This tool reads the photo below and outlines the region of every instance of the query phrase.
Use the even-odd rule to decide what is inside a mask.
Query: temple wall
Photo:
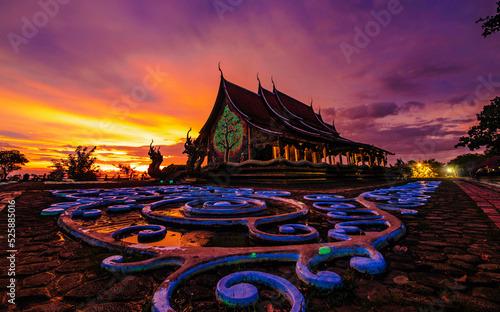
[[[225,162],[232,162],[239,163],[248,160],[248,128],[247,124],[238,112],[230,106],[226,98],[222,111],[210,132],[209,149],[209,165],[222,163]]]

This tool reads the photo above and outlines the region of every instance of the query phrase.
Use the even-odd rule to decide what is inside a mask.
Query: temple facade
[[[243,163],[250,160],[254,161],[269,161],[279,158],[284,158],[290,161],[308,161],[312,163],[345,164],[376,166],[387,166],[387,155],[392,153],[372,145],[352,141],[340,136],[334,125],[324,122],[320,113],[315,113],[311,105],[307,105],[276,89],[273,81],[273,91],[263,88],[259,82],[257,94],[226,80],[221,71],[221,77],[218,94],[212,111],[196,140],[197,145],[207,148],[208,166],[226,163]]]

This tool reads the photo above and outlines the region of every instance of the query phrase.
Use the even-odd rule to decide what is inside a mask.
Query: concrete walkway
[[[495,224],[500,229],[500,185],[493,183],[490,181],[483,181],[475,179],[462,179],[455,182],[461,189],[467,193],[488,216]]]

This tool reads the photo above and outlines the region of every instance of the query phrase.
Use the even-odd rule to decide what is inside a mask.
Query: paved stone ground
[[[500,232],[473,200],[452,181],[443,182],[430,203],[422,208],[418,217],[401,216],[408,229],[408,234],[400,241],[382,251],[388,263],[388,270],[384,275],[373,277],[361,275],[348,269],[348,259],[340,259],[334,262],[322,264],[321,269],[329,269],[341,274],[346,282],[346,288],[326,293],[306,288],[295,276],[293,264],[265,263],[248,267],[285,277],[300,288],[306,298],[309,311],[500,311]],[[116,253],[93,247],[74,240],[61,233],[56,225],[57,217],[40,217],[40,211],[59,200],[44,191],[25,188],[23,193],[16,199],[16,244],[18,251],[16,258],[16,306],[8,305],[5,291],[8,280],[6,247],[0,251],[0,277],[2,309],[21,311],[149,311],[151,297],[157,287],[175,268],[168,268],[150,273],[125,276],[111,274],[101,269],[100,264],[103,259]],[[216,311],[227,310],[215,301],[214,286],[221,277],[247,267],[223,267],[216,272],[209,272],[196,276],[177,291],[173,298],[179,311]],[[286,311],[287,305],[276,293],[269,289],[261,289],[260,294],[262,301],[257,311]],[[0,233],[6,233],[6,209],[0,212]],[[361,190],[342,190],[341,194],[351,197],[359,194]],[[297,192],[298,198],[302,197],[302,192]],[[8,192],[16,191],[9,187]]]
[[[464,179],[456,182],[458,186],[470,196],[490,219],[494,222],[496,226],[500,229],[500,189],[498,184],[496,185],[493,183],[485,183],[481,181],[473,179]]]
[[[0,211],[1,211],[6,207],[9,202],[22,194],[22,191],[12,191],[8,192],[0,192]]]

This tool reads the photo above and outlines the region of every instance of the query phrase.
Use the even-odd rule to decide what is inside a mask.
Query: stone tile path
[[[495,224],[500,229],[500,186],[496,186],[495,184],[472,179],[462,179],[464,180],[456,181],[456,184],[472,198],[483,211]]]
[[[10,201],[16,198],[22,194],[22,191],[12,191],[8,192],[0,192],[0,212],[5,208]]]
[[[408,233],[403,239],[381,251],[388,263],[387,273],[374,277],[364,276],[350,270],[348,259],[339,259],[320,268],[335,271],[350,280],[346,288],[326,294],[312,289],[308,289],[296,279],[294,263],[270,263],[251,268],[284,277],[297,284],[306,298],[308,311],[500,311],[500,230],[496,229],[475,202],[452,181],[445,180],[430,202],[419,210],[419,216],[399,216],[407,226]],[[8,305],[5,289],[9,278],[5,269],[8,265],[5,249],[0,250],[0,284],[3,290],[0,294],[0,305],[11,311],[150,311],[150,299],[157,287],[175,268],[170,268],[126,276],[107,272],[99,267],[103,259],[116,253],[87,245],[63,235],[56,224],[57,217],[40,217],[41,210],[60,200],[43,191],[26,189],[16,200],[16,230],[19,235],[16,239],[18,251],[16,258],[16,306]],[[185,286],[179,288],[176,293],[178,311],[221,311],[213,290],[220,277],[242,269],[236,266],[194,276]],[[259,291],[262,302],[262,311],[281,311],[275,295],[264,289]],[[6,232],[6,209],[0,212],[0,233]],[[345,190],[337,194],[351,197],[359,194],[359,190]],[[478,202],[495,202],[477,195]],[[303,194],[293,193],[300,199]]]

